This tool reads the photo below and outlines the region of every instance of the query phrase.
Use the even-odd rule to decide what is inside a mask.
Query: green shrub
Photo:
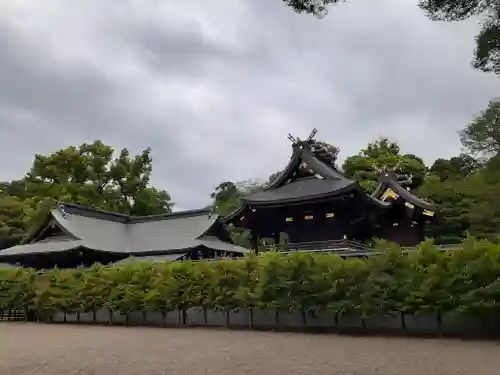
[[[240,309],[269,309],[280,311],[304,313],[304,320],[307,315],[329,314],[338,318],[346,314],[357,314],[363,321],[374,314],[401,314],[404,321],[404,315],[424,311],[435,312],[439,318],[444,314],[460,312],[484,314],[500,308],[500,245],[468,238],[458,250],[447,252],[438,251],[431,241],[423,242],[416,251],[406,254],[398,247],[388,245],[381,255],[365,259],[343,259],[333,254],[296,253],[287,255],[271,252],[258,256],[252,255],[242,259],[211,262],[169,262],[152,264],[140,261],[122,266],[94,266],[90,269],[37,271],[30,269],[0,269],[0,310],[11,308],[23,309],[42,317],[57,311],[69,313],[94,312],[104,309],[126,315],[131,311],[158,312],[164,315],[173,310],[185,311],[190,308],[213,309],[227,313]]]

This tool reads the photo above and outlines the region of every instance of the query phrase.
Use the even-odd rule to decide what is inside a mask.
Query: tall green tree
[[[468,214],[474,206],[478,196],[478,189],[484,184],[480,175],[473,175],[463,179],[441,181],[437,175],[431,175],[426,177],[423,184],[418,190],[418,195],[429,201],[433,202],[438,206],[439,213],[428,228],[430,232],[426,233],[429,237],[435,238],[437,243],[441,244],[458,243],[465,237],[470,226],[469,218]]]
[[[170,212],[173,204],[170,196],[166,191],[150,186],[152,167],[151,149],[146,149],[137,155],[131,155],[127,149],[122,149],[115,158],[113,148],[99,141],[89,144],[85,143],[77,147],[73,146],[67,147],[48,155],[36,155],[29,171],[22,179],[13,181],[0,183],[0,248],[15,245],[27,230],[40,215],[47,211],[48,205],[52,200],[75,203],[120,213],[139,216]]]
[[[399,145],[395,142],[391,141],[387,138],[381,138],[368,144],[366,148],[361,150],[358,155],[347,157],[343,164],[342,169],[345,175],[360,182],[367,192],[373,191],[377,184],[377,168],[393,168],[398,167],[396,172],[412,175],[416,186],[422,182],[426,172],[426,168],[422,160],[417,156],[410,154],[401,154]]]
[[[462,179],[471,174],[479,170],[481,163],[470,155],[464,154],[459,155],[449,159],[437,158],[429,170],[430,173],[438,176],[441,181],[452,180],[456,181]]]
[[[230,181],[226,181],[219,184],[211,194],[211,198],[213,199],[216,210],[221,216],[225,216],[236,210],[240,204],[240,199],[242,196],[243,192],[240,191],[235,183]]]
[[[122,149],[114,159],[114,149],[98,140],[91,144],[83,144],[79,147],[71,146],[60,150],[48,156],[36,155],[32,166],[25,178],[27,195],[54,199],[91,206],[121,213],[133,215],[145,215],[171,211],[171,199],[167,192],[149,186],[152,172],[151,149],[147,148],[137,155],[131,155],[127,149]]]
[[[43,201],[37,197],[32,197],[28,195],[26,182],[25,180],[0,183],[0,249],[18,244],[24,234],[26,229],[30,224],[37,211],[42,207]]]
[[[500,154],[500,98],[489,102],[487,108],[474,118],[460,133],[460,138],[463,145],[465,147],[473,154],[477,154],[481,156],[489,157]]]
[[[485,186],[478,198],[474,203],[467,214],[467,217],[469,225],[469,233],[476,237],[490,240],[497,243],[500,239],[500,184],[492,184]]]
[[[4,195],[6,196],[0,196],[0,248],[12,246],[21,238],[29,221],[30,221],[32,212],[29,208],[24,205],[22,200],[17,197]]]
[[[454,243],[459,241],[469,234],[479,238],[484,238],[497,242],[500,228],[500,214],[498,196],[500,196],[500,157],[495,156],[482,166],[474,171],[464,176],[457,175],[443,179],[435,174],[428,176],[419,190],[418,194],[437,204],[439,208],[439,217],[431,224],[429,236],[436,238],[438,243]]]
[[[219,184],[209,196],[214,200],[214,204],[217,212],[220,216],[225,216],[235,211],[241,204],[241,198],[255,192],[260,191],[269,183],[279,175],[279,173],[273,173],[266,183],[256,180],[251,179],[239,182],[226,181]]]

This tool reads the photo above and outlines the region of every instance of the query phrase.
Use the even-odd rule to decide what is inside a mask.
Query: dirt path
[[[133,375],[178,375],[249,375],[253,374],[272,375],[374,375],[500,375],[500,344],[491,342],[464,342],[456,340],[437,340],[386,338],[362,338],[286,333],[230,331],[221,330],[137,328],[32,324],[19,323],[0,323],[0,374],[5,375]]]

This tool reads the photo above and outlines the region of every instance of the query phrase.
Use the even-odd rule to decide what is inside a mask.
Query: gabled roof
[[[433,212],[436,210],[436,206],[416,196],[406,189],[403,185],[407,185],[412,181],[408,180],[400,181],[397,174],[393,171],[385,170],[378,175],[379,184],[372,194],[373,199],[383,200],[386,193],[388,192],[392,195],[391,191],[409,203],[423,210],[427,210]]]
[[[243,199],[247,203],[251,205],[256,205],[269,203],[276,204],[291,203],[301,201],[306,197],[309,199],[320,198],[334,194],[337,195],[345,192],[352,191],[352,182],[348,180],[329,179],[323,180],[315,178],[308,178],[295,181],[278,188],[255,193]]]
[[[57,202],[50,211],[45,220],[22,245],[0,250],[0,260],[3,256],[66,251],[79,248],[123,254],[141,254],[176,253],[200,247],[207,247],[216,250],[244,253],[249,251],[241,247],[225,243],[215,236],[219,218],[208,209],[193,210],[141,217],[132,217],[90,208],[78,205]],[[52,240],[48,242],[36,242],[39,235],[45,231],[49,225],[57,225],[67,236],[60,240]]]
[[[15,269],[19,268],[18,266],[7,263],[0,263],[0,269]]]
[[[317,149],[317,144],[312,138],[305,141],[298,141],[292,145],[293,153],[288,164],[275,180],[265,187],[263,191],[257,192],[242,198],[242,205],[236,210],[222,219],[223,222],[229,222],[244,213],[247,206],[259,206],[299,202],[307,200],[314,201],[328,198],[351,192],[358,192],[370,204],[383,208],[390,207],[390,203],[384,202],[366,195],[358,182],[349,179],[337,170],[327,159],[323,160],[320,155],[325,153]],[[299,169],[302,165],[306,165],[306,169],[310,172],[310,177],[304,178],[298,178]]]
[[[319,176],[322,179],[341,180],[347,185],[351,185],[356,184],[356,182],[348,179],[330,165],[318,159],[312,150],[313,142],[300,142],[292,145],[293,152],[289,162],[283,171],[278,176],[275,180],[265,187],[265,191],[278,188],[290,182],[296,175],[301,164],[306,163],[309,169]]]
[[[143,256],[138,257],[136,256],[131,256],[114,263],[118,265],[125,264],[136,261],[159,262],[170,261],[174,261],[179,259],[188,254],[188,251],[184,251],[182,252],[170,253],[157,255]],[[207,236],[199,240],[201,245],[207,248],[230,252],[241,252],[241,247],[233,244],[222,242],[216,237]]]
[[[120,265],[132,263],[138,261],[143,261],[155,263],[156,262],[174,261],[179,259],[188,253],[176,253],[174,254],[168,254],[148,256],[139,257],[131,256],[129,257],[113,263],[113,264]]]
[[[78,240],[76,241],[59,241],[38,243],[21,245],[11,247],[0,251],[0,257],[10,255],[35,254],[39,254],[53,252],[59,252],[79,249],[80,248],[84,248],[86,244],[84,241]]]

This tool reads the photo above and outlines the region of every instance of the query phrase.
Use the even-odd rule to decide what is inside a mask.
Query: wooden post
[[[249,329],[253,330],[253,323],[254,319],[253,314],[253,308],[249,308],[248,311],[248,316],[249,322],[248,320],[249,325]]]
[[[251,238],[252,244],[252,246],[255,250],[255,254],[258,255],[259,236],[258,235],[256,232],[252,231],[251,233],[252,239]]]
[[[274,243],[275,247],[278,247],[280,244],[280,232],[275,232],[274,235]]]

